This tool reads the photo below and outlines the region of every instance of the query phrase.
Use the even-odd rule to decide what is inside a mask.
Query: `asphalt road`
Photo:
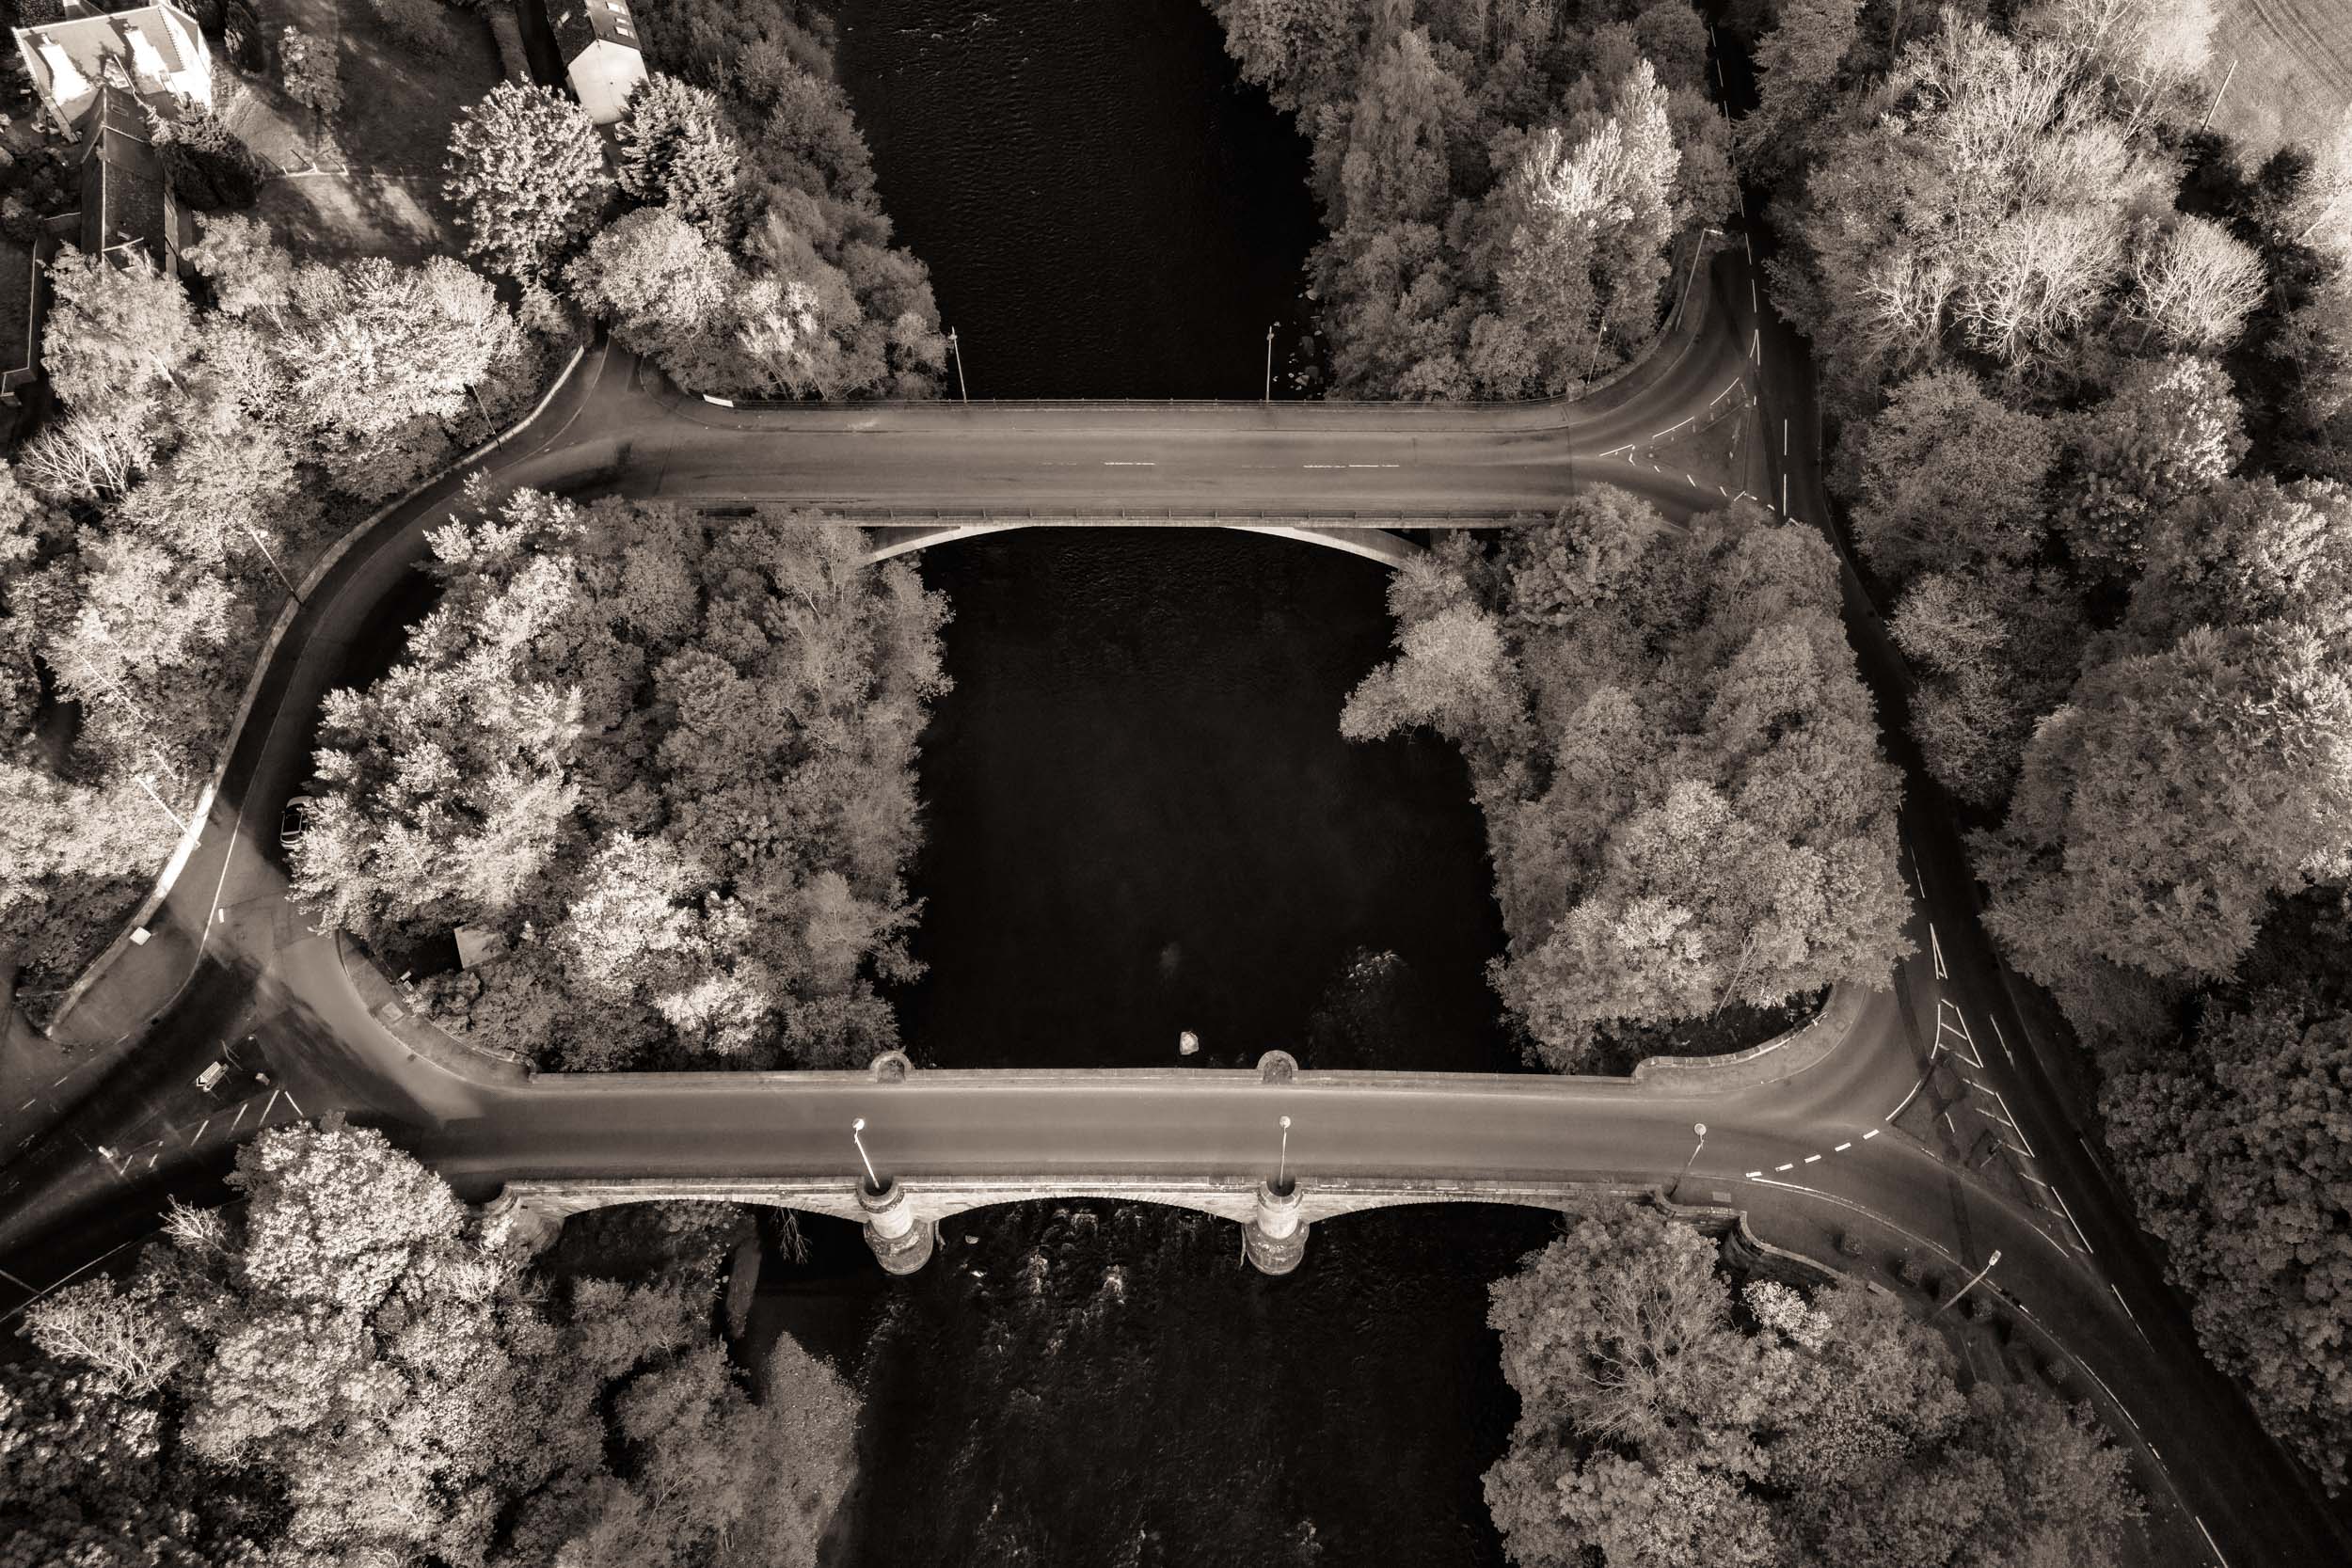
[[[1900,728],[1905,674],[1858,582],[1848,581],[1847,622],[1896,753],[1913,779],[1903,820],[1920,895],[1914,934],[1935,923],[1945,973],[1923,951],[1821,1066],[1737,1098],[1673,1099],[1558,1079],[1309,1078],[1282,1091],[1213,1075],[1094,1074],[1074,1083],[929,1073],[890,1087],[838,1077],[709,1075],[507,1087],[472,1081],[416,1056],[369,1016],[326,942],[291,920],[276,836],[306,768],[316,707],[358,629],[424,552],[423,533],[455,500],[453,482],[389,515],[320,584],[264,680],[200,846],[158,917],[183,940],[132,950],[66,1027],[105,1039],[164,1007],[140,1053],[142,1080],[200,1068],[240,1006],[236,976],[266,998],[299,1112],[341,1107],[392,1127],[471,1196],[528,1175],[854,1175],[848,1119],[866,1116],[876,1154],[896,1173],[1244,1176],[1263,1173],[1276,1114],[1294,1115],[1293,1163],[1300,1177],[1671,1178],[1683,1168],[1697,1120],[1710,1128],[1685,1196],[1764,1184],[1825,1207],[1858,1204],[1975,1263],[2000,1249],[1999,1283],[2083,1357],[2149,1439],[2230,1564],[2352,1561],[2352,1542],[2265,1437],[2236,1391],[2204,1363],[2123,1202],[2068,1128],[1975,917],[1974,885],[1955,834]],[[501,482],[714,501],[755,499],[882,507],[1106,512],[1156,507],[1279,514],[1495,512],[1550,506],[1571,485],[1605,476],[1682,515],[1710,502],[1679,476],[1619,460],[1706,411],[1743,373],[1760,392],[1773,479],[1799,518],[1823,519],[1804,345],[1754,309],[1748,269],[1734,256],[1713,268],[1703,325],[1637,376],[1585,404],[1475,409],[1228,404],[909,405],[770,411],[714,407],[661,388],[625,355],[599,352],[492,465]],[[87,1156],[116,1131],[119,1093],[94,1095],[55,1137],[8,1172],[0,1243],[12,1275],[43,1285],[142,1229],[163,1190],[201,1190],[225,1162],[218,1144],[159,1152],[143,1174],[117,1175]],[[1917,1021],[1949,1004],[1999,1028],[1982,1067],[2068,1201],[2065,1224],[1942,1164],[1884,1126],[1921,1076]]]

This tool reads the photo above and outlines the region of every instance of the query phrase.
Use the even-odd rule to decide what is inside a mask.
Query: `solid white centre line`
[[[2214,1541],[2201,1517],[2192,1515],[2215,1558],[2224,1568],[2229,1568],[2228,1560]]]

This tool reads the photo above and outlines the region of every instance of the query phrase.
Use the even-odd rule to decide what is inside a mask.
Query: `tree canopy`
[[[442,602],[411,634],[406,657],[369,689],[329,693],[322,714],[319,795],[308,803],[293,860],[296,888],[322,922],[380,939],[469,924],[510,938],[508,958],[436,986],[451,1020],[547,1061],[587,1068],[717,1056],[743,1065],[858,1062],[895,1041],[895,1023],[871,986],[917,973],[903,945],[915,912],[902,882],[916,839],[914,753],[930,699],[945,689],[937,636],[947,609],[903,563],[865,566],[863,533],[817,515],[764,507],[749,518],[712,520],[673,507],[606,501],[591,509],[521,490],[432,535]]]
[[[1701,90],[1706,37],[1687,7],[1611,0],[1546,7],[1371,4],[1364,0],[1213,0],[1244,73],[1295,110],[1314,145],[1314,189],[1329,234],[1311,261],[1341,392],[1423,399],[1520,397],[1566,391],[1621,364],[1659,325],[1672,241],[1724,215],[1735,202],[1726,128]]]
[[[1491,555],[1457,543],[1400,571],[1391,594],[1400,657],[1371,673],[1349,698],[1341,727],[1359,739],[1426,723],[1464,747],[1488,829],[1509,949],[1492,977],[1549,1064],[1566,1070],[1584,1065],[1596,1027],[1702,1017],[1732,996],[1764,1006],[1842,980],[1881,986],[1901,953],[1907,903],[1894,865],[1898,777],[1879,753],[1871,711],[1838,620],[1836,562],[1818,533],[1743,504],[1678,531],[1638,498],[1602,485],[1579,495],[1555,519],[1504,531]]]
[[[850,1479],[855,1399],[837,1373],[784,1338],[755,1395],[712,1337],[711,1279],[675,1275],[630,1286],[589,1279],[551,1295],[501,1232],[470,1215],[443,1184],[376,1133],[332,1124],[273,1129],[239,1150],[243,1210],[179,1211],[125,1285],[99,1275],[40,1303],[24,1325],[40,1356],[0,1367],[0,1562],[83,1562],[94,1568],[236,1563],[266,1568],[324,1561],[522,1568],[655,1563],[814,1565],[818,1537]]]
[[[2124,1461],[2088,1417],[2025,1387],[1980,1385],[1963,1394],[1949,1348],[1899,1307],[1849,1281],[1807,1293],[1764,1278],[1736,1286],[1717,1265],[1715,1245],[1685,1223],[1633,1210],[1606,1219],[1587,1218],[1493,1287],[1489,1323],[1501,1336],[1503,1370],[1521,1401],[1508,1452],[1485,1478],[1487,1499],[1512,1561],[1525,1568],[1679,1568],[1697,1561],[1772,1568],[1825,1561],[1898,1561],[1919,1568],[1991,1568],[2034,1560],[2090,1567],[2125,1562],[2140,1509]]]
[[[19,1000],[40,1015],[73,970],[96,953],[167,853],[195,800],[268,619],[333,532],[472,445],[534,394],[553,349],[500,301],[490,282],[445,257],[410,267],[370,257],[335,263],[295,261],[258,221],[225,214],[207,217],[188,258],[210,286],[211,309],[199,309],[182,282],[137,259],[99,262],[62,250],[55,264],[47,360],[64,404],[19,451],[0,485],[0,766],[13,782],[0,845],[0,960],[31,966]]]
[[[2177,1049],[2145,1052],[2137,1067],[2111,1077],[2100,1094],[2108,1144],[2133,1195],[2142,1226],[2164,1243],[2169,1273],[2191,1296],[2200,1341],[2217,1365],[2244,1383],[2265,1420],[2334,1492],[2345,1487],[2352,1432],[2352,1213],[2343,1197],[2352,1187],[2352,1013],[2315,975],[2309,982],[2262,992],[2238,1006],[2210,1002],[2204,1020]],[[2338,911],[2336,942],[2300,958],[2333,960],[2339,980],[2347,952]]]

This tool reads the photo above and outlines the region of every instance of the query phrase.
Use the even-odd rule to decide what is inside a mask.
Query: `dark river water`
[[[1502,945],[1481,827],[1458,754],[1427,738],[1353,747],[1336,733],[1341,700],[1388,647],[1382,568],[1298,543],[1212,531],[1045,530],[949,546],[920,558],[924,578],[954,600],[946,655],[957,689],[939,703],[921,757],[928,841],[913,887],[927,901],[915,947],[930,974],[896,999],[915,1060],[934,1066],[1177,1066],[1177,1031],[1200,1033],[1204,1065],[1241,1065],[1279,1045],[1312,1066],[1514,1069],[1481,969]],[[861,1480],[827,1555],[842,1565],[1500,1564],[1479,1486],[1517,1413],[1484,1322],[1487,1285],[1552,1231],[1548,1214],[1482,1208],[1395,1210],[1319,1226],[1296,1274],[1270,1280],[1241,1264],[1235,1226],[1176,1211],[1077,1200],[983,1211],[948,1223],[930,1264],[905,1280],[882,1276],[852,1227],[812,1220],[807,1264],[771,1268],[755,1320],[760,1337],[788,1330],[844,1366],[866,1396]],[[1295,341],[1298,265],[1314,236],[1302,141],[1232,71],[1199,0],[857,0],[839,7],[842,65],[900,235],[931,264],[944,314],[969,343],[975,395],[1253,396],[1269,320]]]

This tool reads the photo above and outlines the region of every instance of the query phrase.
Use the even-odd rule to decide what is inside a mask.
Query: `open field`
[[[2219,87],[2234,58],[2237,66],[2214,119],[2217,125],[2261,152],[2287,140],[2315,141],[2332,126],[2352,98],[2352,0],[2216,0],[2219,21],[2213,35],[2209,89]]]
[[[285,244],[309,254],[388,256],[405,261],[457,249],[438,184],[449,132],[460,110],[483,97],[503,75],[488,24],[480,12],[434,7],[421,13],[441,40],[437,54],[419,55],[396,44],[371,6],[332,0],[262,0],[262,27],[272,41],[272,67],[260,72],[241,71],[216,52],[216,71],[239,88],[226,113],[230,123],[270,166],[293,178],[273,180],[264,189],[260,213]],[[346,100],[340,112],[325,119],[286,98],[276,72],[276,39],[287,25],[335,42]]]

